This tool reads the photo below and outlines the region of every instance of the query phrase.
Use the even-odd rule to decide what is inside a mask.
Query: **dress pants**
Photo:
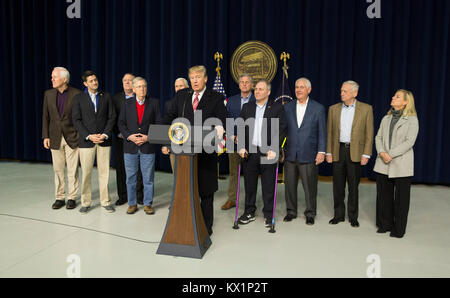
[[[317,211],[317,194],[318,172],[318,167],[313,163],[306,163],[292,162],[285,160],[285,193],[287,213],[297,217],[297,190],[299,177],[301,177],[303,187],[305,195],[306,208],[303,214],[308,218],[315,218]]]
[[[201,208],[206,227],[210,235],[212,233],[212,229],[214,217],[213,203],[214,199],[214,194],[210,194],[212,195],[208,195],[200,196],[201,202]]]
[[[68,191],[67,198],[70,200],[76,200],[79,188],[78,166],[79,162],[79,148],[72,149],[66,142],[62,135],[60,146],[58,150],[51,150],[52,158],[52,162],[54,171],[55,195],[56,200],[65,201],[65,169],[67,164]]]
[[[234,202],[236,202],[238,181],[240,173],[238,173],[239,166],[240,160],[239,154],[234,152],[228,154],[229,160],[229,177],[228,196],[228,200]]]
[[[411,177],[389,178],[387,175],[377,174],[377,210],[376,215],[378,227],[392,232],[401,237],[405,234],[410,203],[410,199]]]
[[[272,218],[273,214],[273,208],[275,184],[276,172],[277,163],[271,164],[261,164],[260,160],[263,156],[259,153],[250,153],[247,159],[243,161],[243,165],[245,185],[245,209],[244,214],[255,214],[256,210],[256,198],[258,182],[258,175],[261,174],[262,194],[264,206],[263,209],[263,214],[265,218]]]
[[[115,151],[116,175],[117,192],[119,199],[123,201],[127,201],[126,173],[125,169],[124,160],[123,143],[123,139],[116,136],[113,139],[113,143]],[[143,189],[142,174],[139,165],[137,176],[136,191],[137,201],[142,203],[143,199]]]
[[[110,162],[110,152],[111,146],[103,147],[96,144],[91,148],[80,148],[80,160],[82,172],[81,203],[83,207],[90,207],[92,199],[92,183],[91,181],[93,168],[95,159],[97,159],[98,180],[101,206],[110,206],[110,199],[108,189]]]
[[[358,201],[358,190],[361,174],[361,166],[360,162],[352,162],[350,155],[350,147],[342,143],[341,142],[339,153],[339,162],[333,162],[333,185],[334,207],[334,218],[345,220],[345,191],[346,181],[348,184],[348,217],[350,221],[358,219],[358,210],[359,206]]]

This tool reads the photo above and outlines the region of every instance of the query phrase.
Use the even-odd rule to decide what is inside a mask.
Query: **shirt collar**
[[[261,106],[262,105],[259,105],[256,101],[256,104],[257,108],[261,109],[265,108],[268,102],[268,99],[265,104]]]
[[[348,106],[344,103],[343,102],[343,107],[346,108],[355,108],[357,100],[355,99],[354,103]]]
[[[144,96],[144,99],[142,101],[138,99],[137,95],[136,98],[136,100],[138,104],[142,106],[145,102],[146,98]]]
[[[241,95],[241,99],[245,101],[249,100],[251,98],[252,94],[252,93],[251,91],[247,97],[242,97],[242,93]]]
[[[202,91],[198,92],[199,93],[198,97],[199,95],[199,98],[201,98],[206,90],[206,85]],[[194,91],[194,97],[195,95],[197,92],[198,91]]]

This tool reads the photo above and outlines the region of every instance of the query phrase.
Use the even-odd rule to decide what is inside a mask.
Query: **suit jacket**
[[[120,131],[118,125],[118,121],[121,109],[123,104],[127,99],[124,92],[123,91],[116,94],[112,97],[112,100],[116,115],[115,123],[113,128],[113,132],[116,138],[120,133]]]
[[[374,133],[373,120],[373,113],[372,106],[360,101],[356,101],[355,113],[352,125],[350,148],[350,157],[353,162],[360,162],[363,154],[370,156],[372,155],[372,150]],[[333,158],[333,162],[339,161],[340,137],[340,124],[342,107],[343,103],[341,102],[334,105],[330,106],[328,114],[327,129],[327,148],[326,153],[331,153]]]
[[[326,152],[326,143],[327,139],[326,134],[326,122],[325,109],[323,105],[309,98],[303,121],[299,129],[298,125],[296,109],[297,111],[297,101],[290,101],[284,105],[288,129],[287,143],[285,146],[285,159],[291,162],[295,162],[297,158],[300,163],[314,163],[318,152]]]
[[[78,143],[80,148],[91,148],[96,145],[91,141],[85,139],[92,134],[104,134],[108,136],[100,146],[105,147],[111,146],[112,140],[113,128],[116,116],[115,111],[111,97],[109,93],[99,92],[98,97],[97,112],[95,112],[94,106],[88,93],[83,92],[75,96],[74,99],[72,111],[72,116],[74,124],[79,134],[79,138]]]
[[[217,163],[217,153],[208,154],[204,151],[198,155],[198,172],[199,196],[207,196],[211,195],[218,190]],[[194,125],[194,111],[192,105],[192,101],[193,89],[183,89],[178,91],[171,106],[171,109],[166,112],[161,123],[167,124],[171,124],[173,120],[179,117],[183,117],[190,121],[191,125]],[[197,108],[197,111],[202,111],[202,118],[203,122],[209,118],[218,118],[222,122],[222,126],[225,127],[225,124],[227,113],[224,103],[224,97],[219,93],[211,89],[207,88],[202,97]]]
[[[268,120],[264,122],[261,131],[262,134],[266,129],[267,132],[266,139],[262,135],[262,146],[272,146],[272,142],[274,138],[278,137],[279,142],[278,146],[280,149],[284,140],[287,135],[287,126],[286,119],[284,111],[283,106],[280,102],[275,102],[269,99],[264,114],[263,118]],[[240,116],[245,122],[249,119],[254,119],[256,115],[256,100],[245,104],[242,109]],[[252,153],[251,147],[255,147],[252,143],[253,134],[250,133],[250,129],[248,125],[246,125],[244,130],[245,132],[245,145],[240,140],[238,143],[238,151],[245,147],[248,153]],[[272,127],[271,119],[279,119],[279,127],[276,133],[278,135],[272,135],[271,131]],[[267,144],[263,143],[267,140]],[[239,137],[239,131],[238,133],[238,139]]]
[[[49,138],[50,140],[50,149],[59,150],[62,135],[64,137],[68,145],[73,149],[78,147],[78,133],[73,124],[72,117],[72,108],[74,96],[81,92],[80,90],[69,86],[68,89],[68,94],[62,117],[60,116],[57,105],[57,89],[52,89],[45,91],[44,96],[42,123],[42,139]]]
[[[157,149],[156,145],[147,142],[140,146],[138,146],[134,143],[128,140],[129,135],[140,133],[146,135],[150,133],[149,128],[150,124],[155,124],[161,121],[160,120],[159,99],[147,97],[145,101],[145,108],[141,124],[139,124],[136,104],[137,104],[135,96],[124,102],[121,109],[118,122],[119,129],[124,138],[123,143],[123,149],[124,153],[136,154],[139,149],[142,153],[147,154],[155,153]]]
[[[374,169],[375,172],[389,176],[389,178],[406,177],[414,176],[414,157],[413,146],[415,143],[419,129],[419,125],[417,116],[402,116],[395,125],[393,129],[392,139],[392,143],[389,147],[389,132],[392,115],[386,115],[382,120],[375,140],[376,144],[376,149],[378,153]],[[392,161],[387,165],[379,155],[379,153],[386,152],[392,157]]]
[[[236,95],[229,98],[228,98],[226,106],[228,114],[227,117],[230,118],[236,119],[240,116],[241,108],[241,95],[240,93]],[[227,128],[227,131],[230,131],[230,135],[232,134],[236,135],[237,133],[237,127],[233,128],[234,133],[231,133],[231,128]],[[256,100],[253,93],[252,92],[249,102],[255,101]]]

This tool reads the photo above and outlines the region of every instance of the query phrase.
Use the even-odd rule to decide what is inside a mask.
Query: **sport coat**
[[[104,134],[108,136],[100,146],[105,147],[111,146],[112,142],[112,136],[116,115],[112,100],[109,93],[99,92],[98,96],[97,112],[95,112],[94,106],[88,93],[85,92],[77,94],[74,98],[72,112],[72,116],[74,124],[79,134],[79,138],[78,143],[80,148],[91,148],[96,145],[91,141],[85,139],[92,134]]]
[[[269,99],[264,113],[263,118],[267,120],[263,122],[263,126],[261,130],[261,133],[267,132],[266,138],[268,144],[265,144],[264,136],[262,136],[262,145],[272,146],[272,142],[277,136],[271,134],[272,127],[272,123],[271,119],[279,119],[279,126],[276,132],[279,142],[278,147],[281,148],[283,141],[287,134],[287,128],[286,119],[284,111],[283,106],[280,102],[275,102]],[[240,114],[240,118],[242,118],[245,122],[249,119],[254,119],[256,115],[256,101],[252,101],[244,105]],[[240,141],[238,143],[238,151],[244,147],[244,145],[247,152],[252,153],[249,147],[255,147],[252,145],[253,133],[249,126],[247,124],[245,127],[245,145]],[[239,131],[238,133],[238,140],[239,138]]]
[[[374,135],[373,116],[372,106],[357,100],[356,102],[354,118],[352,124],[350,148],[350,157],[353,162],[360,162],[362,155],[366,155],[371,156],[372,154],[373,139]],[[333,162],[339,161],[340,138],[341,114],[343,103],[341,102],[334,105],[330,106],[328,114],[327,129],[327,148],[326,153],[332,153]]]
[[[287,121],[288,133],[287,142],[285,148],[285,159],[291,162],[296,162],[297,159],[300,163],[314,163],[318,152],[325,152],[327,138],[325,109],[323,105],[309,98],[303,120],[300,127],[298,127],[297,118],[297,100],[288,102],[284,106]]]
[[[218,190],[217,163],[217,153],[208,154],[204,151],[198,155],[198,173],[199,195],[202,196],[208,196],[213,194]],[[227,112],[224,103],[224,99],[223,95],[207,87],[197,107],[197,111],[202,111],[202,119],[203,123],[209,118],[217,118],[222,122],[222,126],[225,127]],[[188,88],[178,91],[169,109],[165,114],[162,120],[162,123],[167,124],[171,124],[173,120],[179,117],[185,117],[194,126],[194,111],[192,105],[193,90]]]
[[[136,103],[136,97],[132,97],[123,103],[119,117],[118,124],[120,132],[124,136],[123,145],[123,149],[124,153],[136,154],[139,149],[142,153],[147,154],[156,153],[157,147],[155,144],[151,144],[147,142],[140,146],[137,146],[134,142],[127,140],[130,135],[140,133],[146,135],[150,133],[149,128],[150,124],[155,124],[160,122],[160,118],[159,99],[147,97],[145,101],[145,108],[141,124],[139,124]]]
[[[50,138],[50,149],[58,150],[60,147],[62,135],[71,149],[78,148],[78,133],[73,124],[72,117],[72,110],[73,100],[76,95],[81,92],[80,90],[69,86],[67,91],[68,93],[62,117],[60,116],[57,105],[57,89],[52,89],[45,91],[44,98],[42,120],[42,139]]]
[[[391,178],[404,177],[410,177],[414,175],[414,157],[413,146],[415,143],[419,129],[419,125],[417,116],[402,116],[395,125],[393,129],[392,139],[392,143],[389,147],[389,132],[392,115],[386,115],[382,120],[377,134],[375,140],[376,148],[378,155],[375,164],[374,171],[381,174],[387,175]],[[386,152],[391,156],[392,160],[389,164],[385,164],[379,153]]]

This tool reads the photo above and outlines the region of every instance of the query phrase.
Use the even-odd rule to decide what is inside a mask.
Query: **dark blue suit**
[[[296,110],[297,101],[292,101],[284,105],[288,129],[288,135],[285,154],[285,159],[294,163],[297,159],[300,163],[314,163],[318,152],[326,152],[326,143],[327,139],[326,134],[326,122],[325,109],[323,105],[311,99],[309,99],[307,107],[301,127],[298,129]]]
[[[323,105],[309,98],[303,120],[300,127],[298,127],[297,116],[297,101],[291,101],[284,106],[288,128],[287,147],[285,154],[285,193],[287,213],[295,217],[297,216],[297,189],[299,176],[301,176],[303,188],[305,193],[306,209],[304,213],[307,218],[312,218],[316,217],[317,201],[318,167],[315,162],[318,152],[326,153],[326,143],[327,139],[326,135],[326,131],[325,109]]]

